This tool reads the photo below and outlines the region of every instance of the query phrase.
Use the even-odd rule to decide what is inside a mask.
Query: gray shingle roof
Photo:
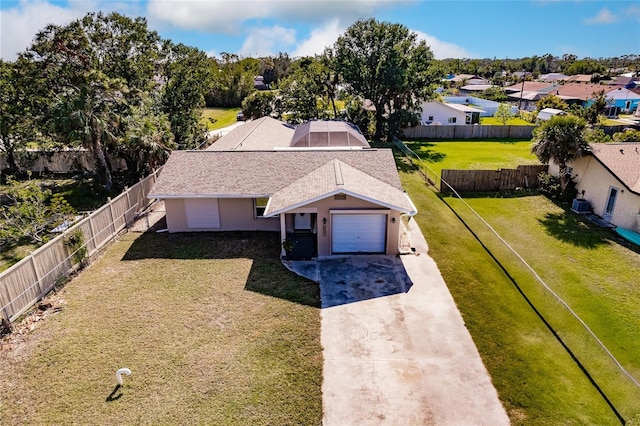
[[[336,159],[392,187],[402,191],[392,152],[388,149],[362,149],[364,150],[326,151],[173,151],[148,197],[153,198],[206,197],[244,197],[269,196],[307,175],[312,171]]]
[[[628,189],[637,194],[640,194],[640,143],[636,142],[630,142],[628,143],[603,143],[591,144],[591,151],[593,155],[625,185]]]
[[[341,193],[346,194],[362,199],[380,204],[392,209],[406,213],[415,212],[415,208],[403,191],[369,175],[337,159],[333,159],[294,182],[273,194],[265,212],[265,216],[275,215],[297,207]]]
[[[293,127],[281,121],[268,117],[263,117],[249,122],[235,128],[210,146],[207,150],[212,151],[245,150],[270,150],[279,147],[288,147],[295,131]]]

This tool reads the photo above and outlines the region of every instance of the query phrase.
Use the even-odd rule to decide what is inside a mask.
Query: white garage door
[[[383,214],[337,214],[332,216],[332,253],[384,253],[386,248],[386,220],[387,216]]]
[[[215,199],[185,199],[185,212],[187,227],[194,229],[215,229],[220,228],[220,221],[218,203],[218,199],[214,198]]]

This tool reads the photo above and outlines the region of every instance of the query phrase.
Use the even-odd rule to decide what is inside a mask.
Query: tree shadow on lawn
[[[565,210],[563,213],[546,213],[544,219],[537,219],[546,229],[548,234],[556,238],[561,241],[569,243],[579,247],[594,249],[612,244],[618,244],[640,255],[640,247],[632,243],[617,235],[613,229],[599,227],[595,224],[590,222],[586,217],[577,214],[571,211],[565,206],[557,205]]]
[[[201,259],[252,259],[251,269],[244,289],[308,306],[320,307],[319,285],[287,270],[280,261],[280,236],[278,232],[200,232],[168,234],[149,231],[137,238],[122,259],[123,261],[149,259],[174,259],[178,260]]]
[[[406,145],[412,150],[418,154],[422,160],[432,163],[436,163],[443,162],[447,155],[444,153],[431,148],[435,146],[433,143],[421,141],[422,142],[406,142]]]

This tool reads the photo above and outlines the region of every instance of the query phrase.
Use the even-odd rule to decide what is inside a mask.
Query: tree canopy
[[[205,130],[199,123],[205,95],[211,88],[211,60],[200,50],[161,39],[156,32],[149,30],[145,18],[132,19],[119,14],[90,13],[66,26],[49,25],[39,32],[30,47],[13,64],[0,63],[0,74],[2,122],[0,127],[3,147],[10,163],[15,150],[24,146],[23,141],[37,133],[39,140],[50,138],[65,147],[81,146],[89,150],[95,159],[98,181],[108,191],[113,185],[110,157],[124,157],[134,180],[150,171],[150,165],[158,165],[175,143],[182,148],[196,147],[204,140]]]
[[[375,138],[379,139],[390,134],[396,133],[414,117],[407,111],[417,111],[421,103],[433,94],[433,85],[440,77],[437,67],[433,66],[433,54],[424,40],[418,42],[416,33],[412,32],[404,25],[378,21],[374,19],[358,20],[343,33],[334,44],[335,67],[350,92],[370,102],[375,109]]]

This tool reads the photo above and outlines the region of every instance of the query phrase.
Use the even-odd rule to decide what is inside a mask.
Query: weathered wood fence
[[[157,177],[158,170],[101,207],[79,222],[10,268],[0,273],[0,315],[11,322],[15,320],[49,292],[59,282],[70,274],[78,265],[66,241],[69,235],[77,230],[81,232],[88,259],[90,258],[134,220],[138,212],[144,210],[152,201],[146,198]]]
[[[404,138],[413,139],[514,139],[532,139],[532,133],[536,126],[516,126],[512,125],[502,126],[480,125],[455,125],[451,126],[423,125],[419,125],[414,127],[403,129]]]
[[[514,169],[484,170],[461,170],[443,169],[441,172],[442,182],[440,186],[440,191],[444,193],[451,192],[451,188],[444,183],[446,182],[457,191],[468,192],[497,191],[502,191],[513,190],[519,187],[526,188],[538,188],[538,173],[547,171],[548,165],[521,165]]]

